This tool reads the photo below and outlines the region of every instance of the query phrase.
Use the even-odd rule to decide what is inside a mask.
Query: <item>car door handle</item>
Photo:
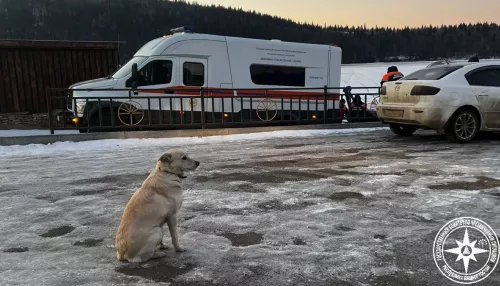
[[[478,96],[483,96],[487,97],[489,95],[487,94],[478,94]]]

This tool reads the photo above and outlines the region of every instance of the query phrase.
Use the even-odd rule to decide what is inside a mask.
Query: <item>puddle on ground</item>
[[[220,236],[224,237],[230,240],[232,246],[248,246],[253,245],[260,244],[263,239],[263,235],[258,233],[252,232],[251,232],[240,234],[233,233],[229,232],[226,232],[220,235]]]
[[[363,194],[355,192],[344,191],[342,192],[336,192],[329,196],[328,198],[335,201],[343,201],[349,199],[364,199],[365,197]]]
[[[482,176],[476,176],[477,182],[463,182],[465,181],[448,182],[444,184],[439,184],[427,186],[433,190],[471,190],[469,191],[477,190],[481,190],[493,188],[500,187],[500,180]]]
[[[75,227],[71,226],[63,226],[58,228],[52,229],[45,233],[40,235],[41,237],[48,238],[57,237],[65,235],[72,232],[74,229],[75,231]]]
[[[17,247],[15,248],[11,248],[3,250],[3,252],[8,253],[20,253],[29,251],[29,248],[27,247]]]
[[[73,244],[75,246],[93,247],[95,247],[101,244],[104,240],[105,239],[86,239],[82,241],[78,241]]]
[[[184,265],[180,266],[168,265],[161,263],[156,263],[147,267],[141,267],[134,264],[130,264],[127,266],[118,267],[115,271],[129,276],[137,276],[155,281],[156,282],[171,282],[177,277],[189,272],[194,268],[194,264],[188,263]]]

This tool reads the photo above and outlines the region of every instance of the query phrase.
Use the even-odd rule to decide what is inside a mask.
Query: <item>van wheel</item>
[[[447,135],[449,140],[455,142],[463,143],[467,143],[473,140],[476,136],[478,132],[479,128],[479,122],[478,117],[474,111],[469,109],[465,109],[456,113],[450,120],[449,125],[447,129]]]
[[[401,136],[410,136],[414,133],[420,128],[418,127],[406,125],[396,124],[390,124],[390,130],[395,134]]]

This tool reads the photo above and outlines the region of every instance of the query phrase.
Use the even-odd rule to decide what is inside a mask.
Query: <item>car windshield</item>
[[[138,57],[134,57],[123,66],[115,73],[112,76],[113,78],[118,79],[122,78],[126,76],[132,72],[132,66],[135,62],[139,67],[147,58],[148,57],[142,57],[136,56]]]
[[[465,66],[461,65],[445,65],[443,66],[439,66],[427,68],[422,69],[412,73],[400,79],[401,81],[406,80],[438,80],[459,69]]]

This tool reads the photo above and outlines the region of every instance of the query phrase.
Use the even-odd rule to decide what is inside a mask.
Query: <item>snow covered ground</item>
[[[468,145],[451,144],[439,137],[425,133],[409,138],[396,138],[385,129],[335,130],[291,131],[199,138],[107,140],[75,143],[63,142],[50,145],[12,146],[0,147],[0,285],[136,285],[141,284],[172,285],[452,285],[439,272],[433,261],[432,246],[436,233],[447,221],[460,216],[471,216],[483,220],[500,234],[500,191],[499,140],[480,140]],[[180,242],[188,251],[180,254],[168,249],[168,257],[137,266],[115,261],[114,238],[124,206],[131,195],[141,184],[161,154],[172,147],[182,147],[202,163],[198,171],[190,173],[185,181],[185,199],[180,217]],[[500,285],[500,269],[483,281],[480,285]]]
[[[6,137],[27,136],[33,136],[46,135],[50,135],[50,131],[49,130],[37,129],[9,129],[7,130],[0,130],[0,137]],[[78,130],[55,130],[54,134],[58,135],[61,134],[75,134],[79,133]]]

